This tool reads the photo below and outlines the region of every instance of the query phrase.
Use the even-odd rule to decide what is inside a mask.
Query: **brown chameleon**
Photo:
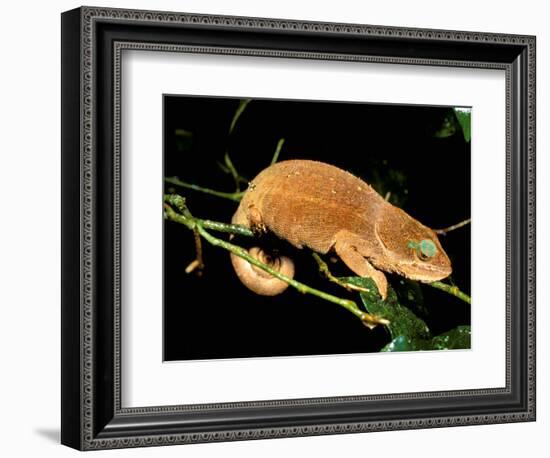
[[[451,272],[451,264],[434,231],[419,222],[400,209],[387,202],[367,183],[347,172],[329,164],[307,160],[288,160],[271,165],[256,176],[250,184],[232,220],[234,224],[244,225],[257,233],[270,232],[299,249],[306,247],[320,254],[325,254],[332,250],[356,275],[373,278],[382,298],[386,299],[388,284],[383,272],[396,273],[409,279],[430,282],[446,278]],[[239,278],[250,290],[262,295],[275,295],[284,291],[288,284],[235,255],[231,255],[232,264]],[[287,256],[273,257],[256,246],[249,250],[251,255],[291,278],[294,274],[294,264]]]

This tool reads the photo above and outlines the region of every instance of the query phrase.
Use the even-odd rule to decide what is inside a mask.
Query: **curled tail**
[[[252,291],[259,295],[272,296],[282,293],[288,286],[288,284],[256,266],[251,264],[241,257],[231,254],[231,259],[233,267],[237,275],[243,284]],[[268,254],[259,247],[251,247],[248,251],[251,256],[275,270],[288,277],[292,278],[294,275],[294,264],[292,260],[285,256],[274,257]]]
[[[251,264],[244,259],[231,253],[231,261],[234,269],[238,277],[245,286],[255,293],[260,295],[273,296],[282,293],[289,285],[265,271]],[[270,254],[258,247],[252,247],[247,251],[252,257],[267,265],[278,272],[288,277],[293,278],[294,274],[294,264],[292,260],[285,256],[274,256]],[[238,224],[250,227],[252,226],[248,213],[243,209],[248,207],[242,202],[234,215],[232,221],[233,224]]]

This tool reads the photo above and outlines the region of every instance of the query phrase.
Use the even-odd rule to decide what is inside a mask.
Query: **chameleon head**
[[[400,209],[392,206],[391,209],[386,209],[376,223],[376,232],[383,254],[381,258],[385,261],[378,267],[384,270],[395,272],[409,279],[430,282],[442,279],[450,275],[452,271],[451,262],[441,245],[434,231],[423,225]],[[376,259],[372,259],[374,264],[378,264]]]

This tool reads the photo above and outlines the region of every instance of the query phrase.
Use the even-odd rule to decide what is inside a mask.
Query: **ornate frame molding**
[[[64,396],[62,442],[79,449],[97,449],[327,434],[525,421],[535,420],[535,38],[530,36],[281,20],[83,7],[64,14],[64,111],[67,117],[78,116],[78,132],[73,132],[77,126],[64,118],[64,130],[72,133],[63,137],[63,174],[66,185],[63,191],[78,190],[73,202],[64,201],[63,227],[66,232],[77,231],[73,238],[65,243],[64,269],[63,329],[63,390],[70,389],[71,395]],[[506,387],[493,389],[332,398],[324,398],[123,409],[120,402],[120,117],[121,53],[124,49],[297,58],[502,69],[506,71],[507,139],[507,232],[506,263],[507,285],[506,304],[507,342]],[[451,47],[461,44],[502,50],[502,55],[518,55],[510,61],[469,60],[464,56],[452,59],[425,56],[413,57],[310,51],[301,51],[209,45],[190,45],[112,38],[113,98],[112,140],[113,204],[112,237],[113,283],[112,356],[113,360],[112,393],[98,387],[98,306],[97,250],[104,248],[98,245],[97,210],[102,203],[98,195],[98,104],[102,103],[97,93],[98,81],[99,26],[105,24],[145,27],[152,26],[249,32],[289,33],[293,36],[325,36],[413,40],[417,43],[446,43]],[[184,426],[177,432],[167,428],[163,434],[145,429],[134,432],[124,424],[124,419],[140,417],[182,415],[191,412],[230,411],[243,408],[306,407],[343,403],[454,398],[459,397],[500,396],[513,394],[524,397],[518,408],[501,413],[456,414],[367,421],[324,422],[319,424],[246,428],[230,426],[224,429],[186,432]],[[519,330],[525,355],[524,368],[512,374],[513,355],[512,327],[519,325],[513,321],[512,306],[517,300],[525,302],[525,327]],[[67,80],[78,82],[78,101],[67,87]],[[111,414],[106,413],[101,397],[112,396]],[[522,393],[512,390],[512,383],[524,383]],[[77,268],[78,278],[66,274],[64,270]],[[66,350],[67,345],[78,346],[78,354]],[[78,48],[70,48],[69,41],[78,38]],[[77,103],[78,109],[65,108],[69,102]],[[68,331],[67,326],[78,327],[78,332]],[[525,256],[520,259],[513,263],[512,256]],[[513,270],[519,261],[521,273]],[[78,313],[73,309],[78,295]],[[516,124],[524,138],[518,138]],[[77,158],[74,149],[77,144],[80,152]],[[79,206],[78,214],[68,211]],[[68,425],[78,417],[78,425]],[[71,62],[78,55],[78,66]],[[79,176],[73,176],[78,164]]]

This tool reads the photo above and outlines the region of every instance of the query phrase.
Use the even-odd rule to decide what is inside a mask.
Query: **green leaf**
[[[461,127],[465,141],[470,143],[471,137],[471,108],[466,108],[453,108],[454,113]]]
[[[441,127],[433,134],[437,138],[447,138],[456,134],[459,130],[462,131],[465,142],[471,142],[471,108],[456,107],[445,114]]]
[[[193,142],[193,133],[185,129],[178,128],[174,131],[176,143],[176,147],[179,152],[182,152],[190,150]]]
[[[432,345],[433,349],[467,349],[471,348],[471,327],[469,326],[463,325],[437,336],[432,339]]]
[[[193,134],[192,132],[185,129],[177,128],[179,129],[175,129],[175,135],[179,137],[181,137],[188,138],[193,136]]]
[[[395,291],[397,294],[399,302],[411,310],[417,315],[421,317],[426,317],[428,314],[428,309],[425,304],[421,286],[418,282],[401,277],[393,286]]]
[[[379,351],[384,352],[413,351],[426,350],[430,350],[430,340],[426,339],[415,339],[400,335],[393,340]]]
[[[433,135],[437,138],[447,138],[452,136],[456,133],[457,129],[456,119],[452,112],[450,111],[446,113],[441,126]]]
[[[426,339],[430,337],[430,333],[429,329],[424,321],[416,316],[411,310],[400,304],[397,295],[391,286],[388,285],[388,293],[385,302],[381,299],[376,285],[372,279],[363,277],[346,277],[340,279],[346,282],[368,289],[368,292],[360,292],[360,297],[367,312],[373,315],[384,318],[390,321],[389,328],[392,339],[401,336],[411,339],[423,338]]]
[[[471,348],[471,331],[470,326],[463,325],[452,330],[429,339],[413,338],[402,335],[396,337],[388,344],[380,352],[414,351],[423,350],[440,350],[467,349]]]

